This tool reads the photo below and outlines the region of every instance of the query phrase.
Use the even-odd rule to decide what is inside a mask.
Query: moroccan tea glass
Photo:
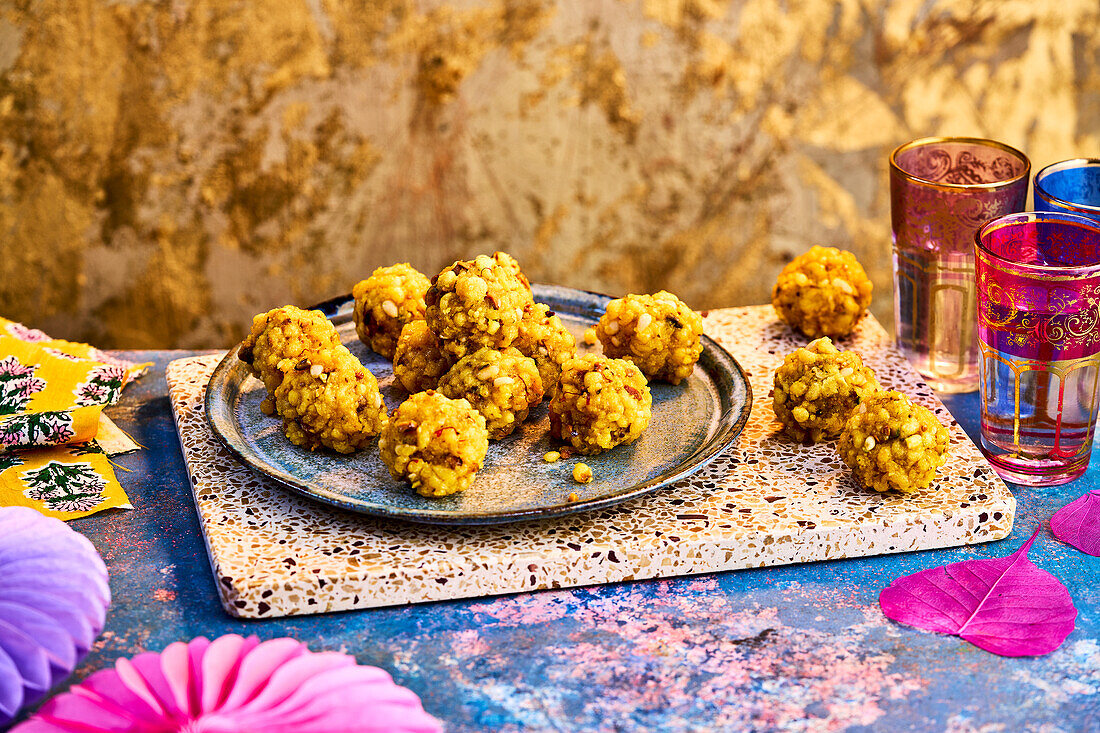
[[[1100,224],[1084,217],[1054,212],[1032,212],[1003,216],[984,225],[976,235],[976,261],[982,451],[1002,478],[1025,485],[1044,486],[1064,483],[1079,477],[1088,467],[1097,412],[1100,377]]]
[[[1072,159],[1053,164],[1044,168],[1036,174],[1034,181],[1034,195],[1035,209],[1039,211],[1059,211],[1088,217],[1100,223],[1100,159]]]
[[[978,228],[991,219],[1025,209],[1031,163],[1023,153],[1002,143],[980,138],[938,137],[914,140],[895,149],[890,158],[890,175],[896,344],[931,387],[944,392],[968,392],[978,388],[978,351],[976,333],[973,239]]]

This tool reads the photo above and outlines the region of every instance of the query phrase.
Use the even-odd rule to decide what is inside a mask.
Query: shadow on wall
[[[1007,4],[956,2],[722,0],[489,0],[451,3],[276,0],[141,2],[74,0],[0,11],[0,313],[61,336],[117,347],[218,347],[241,338],[254,313],[289,302],[304,305],[344,292],[376,266],[407,260],[430,275],[457,258],[503,248],[517,256],[533,279],[612,293],[671,289],[697,308],[765,302],[784,262],[816,243],[855,251],[876,284],[873,312],[887,324],[891,319],[887,153],[900,142],[929,133],[996,137],[1030,153],[1034,166],[1100,149],[1100,10],[1094,0]]]

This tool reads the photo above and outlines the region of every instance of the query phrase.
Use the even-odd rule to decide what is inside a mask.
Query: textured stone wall
[[[813,243],[835,244],[855,251],[875,279],[875,312],[887,322],[891,311],[886,160],[892,146],[925,134],[989,135],[1027,150],[1036,168],[1060,158],[1100,152],[1100,6],[1093,0],[983,2],[976,0],[474,0],[467,2],[307,0],[2,0],[0,12],[0,313],[63,336],[110,346],[220,347],[241,336],[253,313],[288,301],[303,305],[344,292],[375,266],[406,259],[430,274],[460,256],[507,248],[535,279],[609,292],[672,289],[697,308],[765,302],[779,267]]]

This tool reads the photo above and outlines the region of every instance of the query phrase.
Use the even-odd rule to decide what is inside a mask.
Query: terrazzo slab
[[[858,488],[830,445],[802,446],[781,437],[769,397],[773,372],[785,354],[806,342],[776,319],[770,306],[712,310],[705,319],[705,330],[735,356],[747,373],[756,399],[741,438],[698,473],[667,490],[608,509],[556,519],[497,526],[451,527],[408,524],[342,512],[301,498],[237,462],[211,433],[203,413],[203,391],[220,354],[172,361],[167,370],[169,393],[201,525],[223,607],[234,617],[265,618],[480,596],[956,546],[1003,539],[1011,530],[1017,502],[957,423],[892,344],[882,326],[869,317],[839,346],[859,350],[884,387],[899,390],[933,410],[950,431],[950,457],[930,489],[911,495],[878,494]]]

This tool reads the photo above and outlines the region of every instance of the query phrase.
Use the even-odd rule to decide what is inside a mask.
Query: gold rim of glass
[[[907,181],[934,188],[948,190],[995,190],[1013,185],[1030,177],[1031,164],[1029,158],[1021,151],[1009,145],[985,138],[940,136],[917,138],[896,148],[891,154],[889,160],[891,170]],[[985,183],[965,184],[954,184],[938,182],[916,176],[903,169],[898,163],[897,158],[900,154],[912,149],[928,145],[954,143],[980,145],[1001,150],[1014,156],[1024,164],[1023,170],[1015,176],[1004,180]]]
[[[1045,212],[1023,212],[1008,214],[991,220],[977,229],[975,236],[977,254],[995,261],[1004,269],[1016,272],[1021,275],[1038,275],[1048,279],[1057,280],[1078,279],[1082,277],[1081,271],[1089,271],[1090,275],[1100,274],[1100,259],[1091,264],[1081,265],[1042,265],[1025,263],[1009,259],[992,251],[983,240],[984,234],[1002,228],[1024,224],[1033,224],[1041,220],[1056,221],[1089,230],[1100,238],[1100,225],[1095,221],[1086,217],[1064,212]],[[1064,274],[1076,271],[1077,274]]]
[[[1039,196],[1047,202],[1066,209],[1083,212],[1093,215],[1100,214],[1100,206],[1071,202],[1052,195],[1041,186],[1043,180],[1049,175],[1076,168],[1100,168],[1100,158],[1074,158],[1049,165],[1040,170],[1035,176],[1034,187],[1035,195]]]

